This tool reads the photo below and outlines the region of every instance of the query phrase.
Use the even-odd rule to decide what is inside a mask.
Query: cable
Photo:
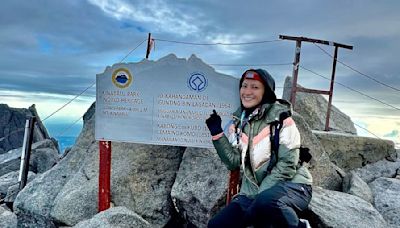
[[[80,96],[97,83],[95,82],[94,82],[73,98],[59,108],[48,116],[43,119],[44,120],[38,121],[42,122],[42,123],[55,114],[65,107]],[[121,59],[119,63],[120,63],[124,60],[135,50],[146,41],[146,39],[141,42],[126,55]]]
[[[159,39],[152,39],[155,40],[165,42],[176,43],[190,45],[208,46],[217,45],[233,46],[236,45],[247,45],[258,44],[274,42],[283,41],[279,39],[275,40],[256,41],[250,42],[232,43],[224,43],[220,42],[214,43],[200,43],[188,42],[171,40]]]
[[[40,120],[42,121],[38,120],[43,123],[45,121],[52,116],[65,107],[69,104],[76,99],[85,92],[96,84],[96,82],[93,83],[77,95],[72,99],[70,100],[62,106],[48,116],[42,120]]]
[[[377,138],[381,140],[385,140],[383,139],[374,133],[363,127],[357,124],[352,121],[351,121],[353,124],[364,130],[373,135]],[[338,113],[341,111],[338,109],[339,112],[335,112],[337,111],[333,109],[330,109],[332,113],[336,113],[338,114],[337,117],[339,117],[343,119],[346,119],[341,115],[343,114],[345,113]]]
[[[39,121],[43,123],[46,120],[59,111],[70,103],[78,97],[80,96],[90,88],[94,86],[97,83],[93,83],[83,91],[61,107],[51,114],[41,121],[39,119]],[[67,127],[63,129],[59,135],[58,135],[54,137],[59,137],[63,135],[73,126],[81,119],[84,117],[82,116],[80,117]],[[144,43],[147,39],[145,39],[141,42],[135,47],[126,55],[118,62],[120,63],[126,59],[131,53]]]
[[[392,89],[396,91],[400,92],[400,89],[397,88],[382,82],[374,78],[373,77],[361,72],[358,70],[348,65],[341,61],[336,58],[336,61],[348,68],[361,75],[370,79],[371,80],[375,81],[377,83]],[[334,59],[334,57],[321,47],[315,43],[312,43],[317,47],[323,52],[327,55]]]
[[[44,124],[44,122],[55,114],[64,108],[69,104],[80,96],[97,83],[95,82],[93,83],[78,94],[73,98],[56,110],[42,120],[40,120],[38,116],[36,123],[36,124],[40,122],[42,124]],[[144,43],[147,39],[145,39],[141,42],[126,55],[121,59],[119,63],[120,63],[124,60],[135,50]],[[16,130],[15,130],[0,138],[0,142],[4,140],[5,138],[10,136],[11,135],[21,131],[25,129],[26,128],[20,128]],[[78,121],[83,117],[79,117],[81,118],[77,120],[68,127],[65,129],[63,130],[66,130],[59,135],[60,136],[61,136],[67,131],[74,125],[75,125],[77,121]]]
[[[10,136],[11,135],[24,130],[26,128],[17,128],[17,129],[9,133],[1,138],[0,137],[0,142],[4,140],[5,138]]]
[[[247,67],[252,66],[280,66],[289,65],[293,65],[293,63],[275,63],[259,64],[227,64],[211,63],[213,64],[209,64],[207,65],[220,66],[240,66],[238,67],[245,66]]]
[[[123,58],[121,59],[119,63],[120,63],[124,60],[126,59],[124,58],[126,58],[135,50],[140,46],[144,43],[142,42],[144,42],[148,39],[145,39],[134,48]]]
[[[400,109],[397,108],[389,104],[384,103],[377,99],[369,96],[363,93],[353,89],[349,87],[344,85],[341,83],[335,81],[334,83],[336,83],[345,87],[353,91],[361,94],[370,98],[378,101],[382,103],[390,106],[396,109],[400,110]],[[353,124],[362,129],[373,135],[377,138],[381,140],[385,140],[383,139],[374,133],[363,127],[353,122]],[[325,79],[330,80],[332,80],[324,76],[306,68],[304,66],[300,65],[301,68],[310,72]],[[330,110],[333,112],[335,112],[335,110],[333,109]],[[286,88],[292,88],[290,87],[283,87]],[[342,116],[340,115],[339,115],[340,117]]]
[[[0,203],[6,202],[5,201],[6,196],[7,197],[11,197],[19,193],[20,192],[19,188],[18,190],[8,195],[8,193],[5,197],[5,198],[4,198],[0,199]],[[16,182],[11,185],[10,186],[10,187],[20,183],[20,181],[19,181],[17,182]]]
[[[54,137],[57,138],[63,136],[66,132],[80,120],[83,118],[83,115],[80,117],[67,127],[62,130],[61,133]]]
[[[335,81],[333,82],[336,84],[338,84],[354,92],[356,92],[362,95],[374,100],[390,107],[400,111],[400,108],[396,107],[392,105],[382,101],[376,98],[370,96],[366,94],[354,89],[339,82]],[[301,68],[314,74],[330,81],[331,79],[315,72],[311,70],[304,67],[305,66],[300,65]]]
[[[353,124],[364,130],[373,135],[377,138],[381,140],[386,140],[384,139],[383,139],[372,132],[365,128],[353,122]]]

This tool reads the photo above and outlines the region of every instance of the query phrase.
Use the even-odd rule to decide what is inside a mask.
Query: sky
[[[5,103],[12,107],[28,107],[34,103],[42,119],[48,116],[86,89],[84,93],[45,121],[51,135],[77,136],[82,125],[81,117],[95,100],[95,86],[90,87],[95,81],[96,74],[102,73],[106,67],[119,62],[139,62],[145,57],[148,32],[156,41],[149,58],[154,61],[172,52],[180,58],[189,58],[193,53],[217,71],[239,77],[244,70],[251,67],[261,67],[267,69],[276,79],[278,97],[281,93],[285,77],[292,75],[295,46],[295,41],[279,40],[279,35],[299,36],[330,41],[353,46],[353,50],[339,49],[334,91],[333,104],[349,116],[357,126],[360,135],[371,135],[360,127],[365,128],[376,136],[400,142],[400,88],[398,56],[400,52],[400,0],[375,1],[371,0],[336,1],[316,0],[294,1],[267,1],[263,0],[249,1],[182,0],[166,1],[150,0],[136,1],[114,0],[77,0],[61,1],[39,0],[34,1],[4,0],[0,9],[0,103]],[[332,60],[333,46],[302,43],[299,77],[298,83],[306,88],[329,90],[329,81],[322,77],[330,77],[332,70]],[[243,45],[191,45],[167,41],[210,44],[215,43],[243,43],[263,41],[274,41]],[[131,51],[130,55],[124,58]]]

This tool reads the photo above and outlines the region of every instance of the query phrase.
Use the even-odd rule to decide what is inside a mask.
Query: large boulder
[[[316,137],[312,132],[309,126],[302,116],[295,112],[293,114],[293,118],[295,121],[301,135],[301,144],[304,146],[309,148],[311,153],[313,157],[309,165],[309,168],[312,174],[313,178],[314,185],[323,187],[324,188],[332,190],[342,190],[342,179],[345,175],[344,171],[343,171],[329,160],[329,156],[327,154],[319,141]]]
[[[364,166],[367,164],[374,163],[380,160],[387,158],[392,160],[396,159],[397,155],[393,141],[374,138],[357,136],[349,134],[331,132],[313,131],[323,146],[329,157],[332,162],[341,168],[347,171]]]
[[[21,108],[11,108],[5,104],[0,104],[0,154],[4,153],[10,150],[17,148],[22,147],[26,119],[31,116],[35,116],[38,120],[34,128],[33,142],[35,142],[50,138],[46,129],[40,120],[34,104],[29,109]]]
[[[19,175],[19,171],[15,171],[6,174],[0,177],[0,199],[5,198],[7,194],[9,188],[13,186],[18,186],[19,188],[19,183],[18,179]],[[35,178],[36,174],[30,171],[29,170],[28,175],[27,181],[28,183],[31,181]]]
[[[46,139],[32,144],[29,165],[29,170],[35,173],[42,173],[48,170],[54,166],[59,160],[59,152],[57,144],[51,139]],[[20,148],[11,150],[6,153],[0,155],[0,176],[1,176],[10,172],[16,171],[20,169],[20,160],[22,149]]]
[[[214,149],[187,148],[185,152],[177,175],[171,193],[172,198],[178,212],[185,220],[198,227],[206,227],[209,219],[214,216],[218,210],[226,204],[226,196],[228,185],[228,169],[223,165]]]
[[[147,228],[151,228],[150,224],[136,213],[130,210],[125,207],[114,207],[97,214],[93,218],[79,222],[77,225],[73,226],[73,228],[99,228],[120,227],[124,227]]]
[[[309,208],[311,212],[311,215],[309,219],[312,227],[346,227],[350,228],[357,227],[363,227],[386,228],[387,224],[381,214],[369,203],[356,196],[340,192],[327,190],[314,186],[312,199]]]
[[[0,227],[5,228],[17,228],[17,216],[13,213],[10,211],[6,209],[1,206],[0,207]]]
[[[91,218],[97,211],[99,160],[99,148],[98,143],[94,138],[94,103],[84,117],[84,127],[76,143],[68,154],[53,168],[30,183],[18,195],[14,203],[14,209],[18,216],[23,215],[28,215],[41,222],[73,226],[83,220]],[[168,146],[162,146],[122,143],[112,143],[111,200],[115,206],[124,206],[140,215],[154,227],[163,227],[171,219],[172,203],[170,192],[183,155],[184,148]],[[33,221],[24,221],[27,225]]]
[[[297,92],[296,95],[294,110],[300,114],[304,118],[311,128],[313,130],[325,130],[325,125],[328,106],[327,100],[321,95],[301,92]],[[352,134],[357,134],[356,127],[355,129],[354,124],[351,120],[350,117],[343,113],[339,109],[332,105],[331,108],[330,119],[329,126],[332,131],[344,132]],[[284,84],[283,99],[290,100],[291,91],[292,85],[292,77],[287,77]],[[301,85],[297,84],[297,87],[301,87]]]
[[[375,207],[392,227],[400,227],[400,184],[400,180],[393,178],[386,178],[382,177],[375,180],[369,184],[372,190],[374,197],[374,203]]]
[[[343,192],[353,195],[357,196],[372,204],[373,202],[373,197],[372,192],[370,188],[367,183],[362,180],[354,171],[352,171],[347,174],[343,180]]]
[[[400,159],[399,157],[396,161],[382,160],[375,163],[369,164],[361,168],[358,168],[353,171],[363,180],[367,183],[369,183],[380,177],[386,177],[390,178],[395,177],[400,169]]]

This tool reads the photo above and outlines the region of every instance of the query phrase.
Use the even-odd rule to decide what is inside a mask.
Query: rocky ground
[[[99,170],[98,143],[94,138],[94,103],[84,116],[84,127],[75,145],[62,158],[58,157],[57,147],[51,139],[41,139],[33,145],[30,167],[29,183],[21,192],[17,191],[18,164],[20,149],[7,146],[0,155],[0,196],[2,201],[0,209],[0,227],[169,227],[206,227],[207,221],[225,205],[228,177],[228,172],[213,149],[190,148],[124,143],[112,143],[111,208],[98,214],[98,174]],[[309,165],[314,178],[313,197],[308,211],[302,216],[310,221],[312,227],[400,227],[400,197],[400,151],[395,151],[393,142],[356,136],[353,131],[354,126],[350,119],[343,123],[342,115],[333,120],[336,134],[310,130],[319,129],[324,122],[311,123],[307,113],[319,113],[324,111],[318,106],[311,105],[306,114],[299,110],[293,116],[302,136],[302,144],[310,147],[314,157]],[[298,98],[298,103],[313,104],[323,101],[313,95]]]

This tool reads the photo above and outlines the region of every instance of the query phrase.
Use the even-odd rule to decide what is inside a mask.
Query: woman
[[[299,160],[300,134],[290,114],[291,108],[289,102],[278,102],[275,93],[275,81],[269,73],[262,69],[250,69],[243,74],[240,80],[240,94],[241,106],[233,115],[233,123],[229,128],[229,132],[225,135],[221,126],[221,119],[215,111],[206,121],[208,127],[211,133],[214,146],[220,158],[230,171],[240,167],[242,172],[242,180],[240,192],[233,199],[230,204],[209,221],[208,227],[245,227],[253,225],[255,227],[309,227],[308,221],[299,219],[296,212],[306,209],[311,199],[312,189],[312,177],[308,170]],[[272,143],[276,129],[279,133],[279,143]]]

